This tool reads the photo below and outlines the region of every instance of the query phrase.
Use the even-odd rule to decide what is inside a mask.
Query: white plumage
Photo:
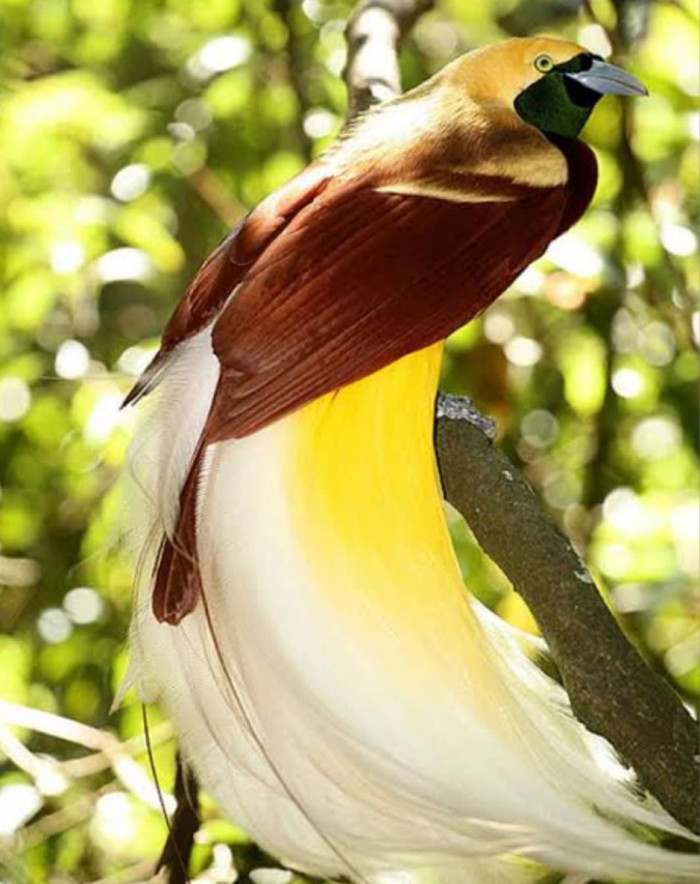
[[[152,567],[162,533],[172,535],[177,499],[207,413],[219,371],[206,330],[174,350],[151,408],[131,448],[131,486],[125,490],[141,574],[132,631],[132,675],[145,702],[159,700],[174,718],[183,754],[224,812],[269,851],[296,868],[320,875],[344,875],[374,882],[426,879],[473,884],[531,881],[542,863],[572,874],[571,884],[593,877],[678,882],[699,880],[698,858],[664,851],[625,829],[614,818],[688,836],[651,798],[634,795],[604,742],[588,734],[572,716],[565,693],[529,661],[516,631],[454,589],[429,588],[429,603],[412,628],[411,613],[388,617],[388,602],[377,588],[356,584],[363,573],[379,574],[389,585],[395,574],[440,573],[448,566],[415,543],[381,551],[368,572],[354,566],[332,534],[322,545],[323,568],[301,523],[318,517],[314,496],[297,493],[294,475],[315,476],[299,436],[299,421],[315,421],[313,433],[332,433],[333,413],[369,384],[376,409],[366,418],[380,429],[376,467],[387,467],[380,424],[387,405],[404,409],[416,446],[430,445],[431,401],[415,389],[417,372],[428,389],[435,377],[437,358],[415,354],[319,405],[309,419],[291,415],[246,438],[219,443],[208,448],[198,496],[198,548],[205,600],[176,627],[155,621],[150,603]],[[387,487],[397,507],[412,507],[411,488]],[[451,622],[456,641],[438,631],[442,622]],[[407,405],[397,406],[396,393],[405,388]],[[378,477],[368,463],[368,483]]]

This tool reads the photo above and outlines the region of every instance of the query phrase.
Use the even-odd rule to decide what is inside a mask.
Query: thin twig
[[[88,820],[93,816],[97,802],[101,797],[117,792],[117,787],[113,782],[98,790],[81,795],[73,799],[70,803],[51,813],[46,814],[33,823],[26,826],[15,835],[2,845],[10,854],[19,856],[42,844],[49,838],[59,834]]]
[[[24,728],[78,744],[99,753],[107,759],[116,776],[125,788],[153,809],[160,809],[160,801],[157,791],[142,766],[133,759],[130,750],[113,734],[55,714],[3,701],[0,701],[0,722],[6,725]],[[174,799],[172,795],[167,794],[163,797],[169,810],[174,809]]]
[[[152,866],[152,860],[146,859],[138,862],[104,877],[91,881],[90,884],[136,884],[136,882],[154,882],[159,879],[151,874]]]
[[[203,166],[187,176],[188,181],[200,198],[227,227],[234,227],[246,212],[245,206],[239,203],[215,173],[208,166]]]

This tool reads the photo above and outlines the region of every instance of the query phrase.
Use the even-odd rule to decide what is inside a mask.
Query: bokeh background
[[[342,124],[345,110],[343,27],[350,5],[342,0],[0,0],[0,699],[0,881],[125,883],[147,878],[166,834],[143,748],[141,708],[132,694],[111,714],[111,701],[124,673],[131,592],[130,568],[118,543],[118,501],[113,490],[135,415],[118,404],[157,345],[159,331],[195,268],[240,215],[324,149]],[[601,176],[594,206],[486,315],[452,337],[443,388],[470,395],[499,422],[500,441],[583,554],[605,596],[646,658],[693,704],[700,684],[698,665],[697,259],[698,167],[698,20],[695,0],[526,0],[445,0],[418,25],[403,54],[404,82],[413,86],[460,51],[512,34],[559,33],[614,57],[647,82],[651,97],[630,103],[607,97],[584,133],[598,154]],[[466,527],[453,517],[456,542],[469,586],[505,617],[525,628],[536,628],[523,604],[472,542]],[[193,862],[206,881],[231,880],[231,854],[245,850],[244,837],[207,806]],[[174,745],[169,728],[156,708],[149,714],[156,762],[165,793],[172,789]]]

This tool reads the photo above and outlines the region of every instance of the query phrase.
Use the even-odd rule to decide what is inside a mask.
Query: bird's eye
[[[538,71],[545,73],[549,72],[554,68],[554,63],[551,57],[545,54],[539,56],[534,60],[534,65]]]

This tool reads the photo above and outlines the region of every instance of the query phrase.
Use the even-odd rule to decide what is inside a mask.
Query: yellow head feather
[[[544,73],[534,64],[541,56],[548,56],[556,66],[589,51],[576,43],[544,37],[531,38],[514,38],[467,53],[444,69],[443,74],[448,81],[462,89],[470,99],[478,104],[488,105],[497,104],[511,109],[518,95],[542,77]]]

